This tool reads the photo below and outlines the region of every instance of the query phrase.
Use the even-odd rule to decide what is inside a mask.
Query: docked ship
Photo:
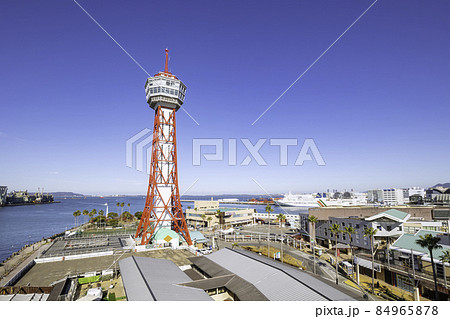
[[[283,198],[279,200],[275,200],[276,204],[281,206],[302,207],[319,207],[342,206],[367,206],[367,197],[365,193],[354,193],[346,192],[342,193],[336,192],[334,193],[324,193],[302,194],[290,194],[292,193],[285,194]]]
[[[9,206],[26,205],[40,204],[53,203],[54,199],[52,194],[45,194],[39,191],[33,194],[26,191],[15,191],[11,192],[6,195],[6,202],[5,204]]]

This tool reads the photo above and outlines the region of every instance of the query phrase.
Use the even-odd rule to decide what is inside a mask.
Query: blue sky
[[[374,1],[170,1],[89,1],[79,0],[80,4],[152,75],[164,69],[164,48],[170,49],[170,68],[188,87],[184,107],[200,125],[180,110],[177,114],[179,179],[182,194],[198,179],[186,194],[306,192],[330,189],[364,190],[381,187],[427,186],[450,181],[450,142],[448,136],[450,68],[449,58],[450,2],[444,0],[428,1],[379,1],[256,123],[251,125],[266,108],[334,41],[371,5]],[[0,183],[14,189],[69,191],[91,194],[146,194],[148,175],[126,166],[125,141],[143,129],[152,127],[153,111],[146,105],[144,87],[147,76],[73,1],[4,1],[0,5],[1,68],[0,87]],[[229,138],[249,138],[254,144],[261,138],[294,138],[299,140],[299,146],[289,148],[289,165],[280,167],[278,148],[265,143],[260,152],[269,165],[260,167],[253,161],[247,166],[228,166],[226,147],[224,161],[203,161],[201,166],[192,166],[192,141],[196,138],[222,138],[227,147]],[[293,164],[305,138],[313,138],[327,165],[321,167],[311,160],[300,167]],[[242,143],[238,142],[238,165],[248,154]]]

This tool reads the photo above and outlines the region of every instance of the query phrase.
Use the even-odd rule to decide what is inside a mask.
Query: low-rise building
[[[390,254],[389,262],[383,264],[385,281],[408,291],[413,291],[413,280],[415,280],[414,286],[418,286],[422,294],[432,299],[434,295],[434,284],[431,260],[428,249],[420,246],[416,241],[422,236],[430,234],[441,239],[438,243],[443,247],[433,250],[433,258],[435,265],[438,286],[438,290],[442,296],[440,299],[445,300],[449,297],[450,291],[450,264],[447,262],[442,262],[440,258],[446,250],[450,250],[450,238],[449,234],[427,230],[420,230],[414,234],[405,233],[394,242],[389,248]]]
[[[421,230],[428,230],[442,232],[447,230],[446,224],[442,221],[427,221],[415,219],[409,219],[408,221],[403,224],[404,231],[405,233],[414,234]]]
[[[194,209],[186,209],[185,216],[187,223],[192,226],[217,227],[222,227],[226,228],[236,226],[244,225],[253,223],[254,217],[255,209],[245,208],[239,208],[219,207],[219,201],[194,201]]]
[[[365,230],[369,228],[377,229],[377,233],[374,237],[375,244],[388,245],[404,233],[403,227],[403,223],[409,219],[410,214],[393,209],[391,209],[366,218],[359,218],[355,217],[351,218],[331,217],[325,221],[319,221],[316,225],[316,239],[319,244],[325,247],[330,247],[336,242],[350,245],[350,236],[344,232],[336,235],[330,232],[330,227],[334,224],[339,224],[342,231],[346,227],[352,227],[357,232],[352,235],[351,245],[362,249],[370,250],[370,239],[364,236]]]
[[[296,228],[302,228],[303,226],[301,223],[301,215],[297,214],[290,214],[286,212],[282,214],[285,216],[285,221],[288,222],[291,227]],[[266,212],[256,212],[253,214],[256,221],[259,220],[263,220],[264,222],[268,222],[270,217],[270,219],[271,223],[278,222],[279,222],[278,218],[278,214],[272,213],[270,215]]]

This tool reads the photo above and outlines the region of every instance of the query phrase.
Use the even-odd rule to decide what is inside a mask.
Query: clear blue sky
[[[77,1],[152,75],[164,68],[164,48],[170,48],[170,68],[188,87],[184,106],[200,125],[195,124],[182,110],[177,113],[179,178],[182,193],[198,178],[187,194],[232,193],[264,193],[252,178],[269,192],[305,192],[331,189],[364,190],[381,187],[427,186],[450,181],[450,142],[448,132],[450,113],[450,37],[450,1],[380,0],[252,127],[253,122],[373,1],[157,1]],[[1,68],[0,87],[0,183],[14,189],[69,191],[91,194],[146,194],[148,178],[146,174],[127,167],[125,161],[125,141],[142,129],[152,127],[153,111],[146,105],[144,87],[147,75],[72,1],[3,1],[0,5]],[[327,165],[322,167],[308,161],[302,166],[293,166],[301,146],[289,148],[289,166],[278,165],[278,149],[267,144],[260,151],[269,165],[228,166],[226,148],[224,161],[204,162],[199,166],[192,166],[192,142],[193,138],[224,138],[248,138],[254,143],[260,138],[298,138],[301,144],[306,137],[314,139]],[[238,164],[249,153],[238,143]]]

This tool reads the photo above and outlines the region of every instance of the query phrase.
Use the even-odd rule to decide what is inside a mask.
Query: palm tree
[[[279,226],[281,229],[281,225],[282,221],[284,221],[286,218],[287,217],[283,214],[281,213],[277,215],[277,218],[279,222]]]
[[[315,244],[316,246],[315,239],[315,225],[318,221],[317,217],[311,215],[308,217],[308,221],[311,223],[310,236],[310,240],[311,250],[313,254],[313,272],[316,273],[316,269],[315,252]]]
[[[270,213],[274,211],[274,210],[270,204],[268,204],[265,208],[266,213],[267,211],[269,223],[268,232],[268,251],[267,255],[270,259],[270,223],[271,225]]]
[[[90,213],[88,214],[91,219],[92,219],[95,214],[94,210],[90,211],[92,212],[88,212]]]
[[[353,254],[352,239],[352,235],[355,234],[356,234],[356,230],[351,226],[347,226],[345,227],[344,228],[344,233],[348,234],[349,236],[350,247],[351,251],[352,261],[352,278],[354,274],[354,258]]]
[[[374,293],[374,246],[374,237],[378,230],[371,227],[364,229],[364,235],[365,237],[369,237],[370,241],[371,254],[372,262],[372,287],[371,289],[373,295]]]
[[[330,226],[330,232],[334,234],[335,238],[335,256],[336,260],[335,261],[336,265],[335,269],[336,283],[338,286],[338,261],[337,250],[338,252],[337,243],[337,237],[340,232],[342,232],[342,231],[339,224],[333,224],[331,228]]]
[[[119,212],[120,203],[118,202],[117,201],[116,205],[118,209]]]
[[[206,214],[202,214],[201,217],[203,221],[203,226],[204,228],[205,221],[207,217],[206,218]]]
[[[86,215],[87,217],[89,215],[89,211],[85,209],[85,211],[84,209],[82,213],[84,216],[84,223],[86,223]]]
[[[313,216],[315,215],[310,215],[308,218],[309,223],[311,223],[310,236],[310,240],[315,243],[316,238],[315,237],[315,225],[318,221],[317,217]]]
[[[283,221],[287,218],[286,217],[284,214],[281,213],[277,215],[277,219],[279,220],[281,242],[280,240],[280,253],[281,251],[280,257],[282,263],[283,261],[283,232],[281,228],[282,222]]]
[[[131,214],[131,212],[130,205],[132,204],[128,203],[127,202],[128,210]]]
[[[208,227],[212,226],[211,225],[212,217],[210,216],[207,218],[208,222]]]
[[[433,273],[433,277],[435,286],[435,300],[437,301],[439,296],[438,292],[437,279],[436,274],[435,265],[433,257],[433,250],[437,249],[442,248],[442,246],[438,244],[441,239],[430,234],[426,234],[425,236],[420,236],[420,238],[416,240],[416,243],[422,247],[422,248],[426,248],[428,249],[431,261]]]
[[[77,217],[81,215],[81,214],[80,210],[78,210],[74,212],[73,215],[75,218],[75,227],[77,227]]]
[[[221,229],[223,229],[223,225],[225,224],[225,219],[224,221],[225,216],[225,212],[222,212],[219,208],[216,212],[216,216],[219,220],[219,224]]]
[[[123,201],[121,204],[120,202],[120,206],[122,210],[122,214],[123,212],[123,208],[125,204]]]

